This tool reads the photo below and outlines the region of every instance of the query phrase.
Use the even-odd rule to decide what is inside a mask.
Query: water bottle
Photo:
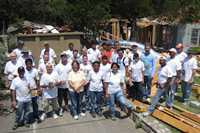
[[[182,75],[184,76],[185,74],[185,70],[183,66],[183,71]]]

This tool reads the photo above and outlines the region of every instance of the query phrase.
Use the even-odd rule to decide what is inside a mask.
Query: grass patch
[[[194,84],[199,84],[200,86],[200,77],[196,77],[195,75],[194,80]]]

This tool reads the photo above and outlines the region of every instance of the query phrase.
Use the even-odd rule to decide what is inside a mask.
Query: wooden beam
[[[195,121],[199,123],[200,126],[200,117],[199,117],[194,114],[192,114],[187,112],[183,112],[180,114]]]

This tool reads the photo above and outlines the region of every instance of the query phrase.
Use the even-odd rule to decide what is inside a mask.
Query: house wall
[[[18,39],[24,41],[26,47],[30,50],[31,50],[32,54],[34,58],[34,61],[36,65],[36,67],[38,66],[38,62],[40,57],[40,53],[41,51],[44,47],[44,42],[49,42],[50,48],[54,49],[55,52],[57,56],[56,59],[58,63],[60,59],[60,53],[69,49],[69,43],[73,43],[74,45],[74,49],[78,50],[80,54],[81,50],[80,41],[80,35],[84,34],[81,32],[70,32],[68,33],[60,33],[52,34],[54,33],[46,34],[29,34],[23,35],[25,34],[20,35],[16,35]]]

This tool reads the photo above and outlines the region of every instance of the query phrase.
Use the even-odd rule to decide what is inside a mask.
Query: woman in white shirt
[[[115,120],[115,98],[117,98],[121,104],[127,106],[125,107],[132,109],[130,110],[134,110],[134,107],[133,109],[132,105],[125,101],[123,94],[124,89],[123,85],[124,81],[123,75],[122,74],[118,72],[119,66],[117,63],[112,63],[111,68],[112,68],[112,72],[108,73],[105,79],[105,86],[106,94],[106,98],[109,98],[111,103],[110,108],[110,115],[112,120]]]
[[[88,82],[90,82],[89,91],[90,96],[91,100],[91,114],[93,118],[96,118],[95,111],[95,96],[97,100],[96,102],[97,104],[97,109],[96,111],[100,118],[102,116],[101,109],[101,99],[103,88],[103,83],[102,85],[103,77],[104,77],[103,72],[99,70],[100,64],[98,61],[95,61],[93,64],[93,70],[89,72],[88,78]]]
[[[69,73],[68,77],[69,89],[69,93],[71,100],[72,105],[71,110],[72,110],[72,114],[75,120],[79,119],[77,114],[79,114],[79,115],[84,117],[85,115],[86,114],[82,113],[82,102],[84,91],[83,93],[84,89],[83,86],[85,82],[85,76],[83,72],[79,70],[80,65],[79,64],[77,61],[73,61],[72,64],[72,68],[73,70]],[[76,108],[76,104],[77,106],[77,110],[74,108]],[[77,104],[76,103],[77,101]]]

